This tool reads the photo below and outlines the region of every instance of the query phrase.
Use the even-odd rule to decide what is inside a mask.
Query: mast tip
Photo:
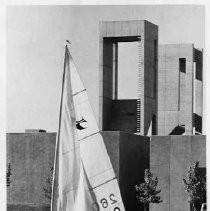
[[[68,40],[66,40],[66,43],[71,45],[71,42]]]

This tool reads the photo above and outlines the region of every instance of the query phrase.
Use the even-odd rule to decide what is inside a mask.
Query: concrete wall
[[[140,210],[143,208],[137,202],[134,186],[143,182],[144,172],[145,168],[150,168],[152,173],[159,178],[159,185],[161,188],[161,195],[163,199],[163,203],[151,206],[151,211],[181,211],[179,210],[188,211],[189,205],[187,202],[187,198],[182,181],[187,172],[189,166],[195,161],[199,161],[202,168],[206,166],[206,136],[151,136],[151,142],[149,137],[141,136],[133,134],[116,131],[103,131],[102,135],[115,172],[118,179],[123,200],[127,211]],[[7,134],[7,163],[11,162],[11,170],[12,174],[11,179],[12,182],[7,194],[8,210],[11,211],[16,210],[20,211],[32,209],[33,211],[49,210],[49,201],[44,196],[43,188],[45,184],[45,180],[49,175],[50,168],[53,164],[56,137],[56,133],[24,133],[20,134]]]
[[[99,74],[100,81],[99,88],[100,92],[99,99],[99,125],[101,130],[104,131],[116,130],[128,132],[138,132],[142,135],[147,135],[147,134],[153,115],[157,115],[157,103],[156,94],[157,78],[157,53],[154,53],[154,40],[156,40],[156,46],[158,46],[158,27],[155,25],[147,21],[113,21],[109,22],[101,22],[100,27],[99,70]],[[115,127],[111,128],[111,123],[115,121],[112,110],[113,100],[117,101],[116,85],[117,87],[117,63],[118,59],[117,42],[132,42],[137,41],[140,43],[139,48],[139,55],[140,57],[138,79],[138,99],[140,99],[139,107],[135,131],[131,130],[122,124],[128,125],[125,121],[120,124],[123,127]],[[137,118],[133,117],[132,122]],[[129,121],[131,119],[128,115]],[[127,104],[130,101],[126,101]]]
[[[21,133],[19,134],[13,133],[11,134],[7,134],[7,163],[11,163],[11,170],[12,174],[11,179],[12,183],[8,189],[7,198],[7,202],[10,204],[33,204],[48,203],[44,196],[43,188],[45,183],[45,179],[49,176],[50,171],[50,167],[53,166],[54,153],[54,149],[56,137],[56,133],[39,133],[35,134],[31,133]]]
[[[194,117],[194,124],[196,131],[202,133],[202,125],[203,107],[203,53],[201,50],[195,49],[194,50],[194,61],[196,62],[195,69],[196,72],[194,78],[194,111],[193,109]]]
[[[32,204],[8,204],[7,207],[7,211],[50,211],[50,206],[49,204],[45,204],[41,205],[40,204],[36,205]]]
[[[56,137],[56,133],[21,133],[19,134],[7,134],[7,163],[11,163],[11,170],[12,174],[11,179],[12,182],[10,187],[8,187],[7,197],[8,209],[9,211],[18,210],[35,210],[33,211],[49,210],[49,200],[46,199],[44,195],[43,188],[45,185],[45,181],[49,174],[51,166],[53,166],[54,154]],[[142,181],[145,168],[149,168],[149,138],[131,134],[114,131],[106,131],[102,132],[103,138],[115,172],[118,179],[122,194],[123,200],[128,211],[136,210],[139,207],[136,201],[134,186]]]
[[[104,141],[106,148],[111,160],[115,174],[119,181],[120,169],[120,132],[118,131],[105,131],[101,133],[104,139]]]
[[[158,135],[166,135],[170,134],[175,127],[179,125],[185,125],[185,132],[188,136],[193,134],[193,127],[197,125],[195,125],[194,117],[193,113],[195,113],[202,118],[202,52],[195,49],[194,48],[193,44],[169,44],[165,45],[159,45],[159,50],[158,87]],[[180,72],[179,59],[184,57],[186,60],[186,72]],[[196,62],[196,71],[194,68],[194,62]]]
[[[163,202],[159,204],[154,204],[150,206],[150,211],[189,211],[189,204],[187,201],[187,194],[184,189],[183,179],[187,174],[190,165],[192,165],[194,161],[199,161],[200,167],[206,167],[206,136],[151,136],[150,157],[150,168],[153,174],[158,177],[159,181],[159,187],[162,189],[160,194],[163,200]]]
[[[157,80],[158,74],[158,26],[154,25],[149,22],[145,22],[145,35],[144,60],[145,69],[144,80],[144,111],[144,122],[141,123],[144,125],[144,133],[141,133],[141,135],[149,135],[148,133],[149,127],[150,127],[153,115],[157,116],[157,92],[158,78]],[[152,135],[156,135],[158,133],[156,133]]]
[[[118,178],[120,188],[122,197],[126,211],[130,211],[142,209],[143,207],[137,203],[136,196],[135,185],[139,184],[144,181],[144,169],[149,169],[150,140],[149,137],[141,136],[129,133],[104,131],[102,133],[106,147],[112,163],[113,167]]]
[[[149,168],[150,142],[149,137],[141,136],[136,135],[127,133],[120,133],[120,176],[119,181],[122,197],[126,211],[143,210],[143,206],[138,203],[136,199],[136,192],[134,187],[139,184],[143,182],[144,174],[144,170]]]
[[[107,126],[107,130],[112,131],[122,131],[126,132],[135,133],[136,132],[137,114],[137,100],[112,100],[111,115],[109,124]]]

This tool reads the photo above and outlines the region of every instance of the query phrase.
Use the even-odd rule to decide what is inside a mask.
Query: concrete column
[[[193,94],[193,80],[193,57],[191,58],[188,57],[186,60],[186,69],[185,86],[185,134],[188,135],[192,135],[193,133]],[[193,51],[192,53],[193,56]],[[193,50],[193,48],[191,49]]]
[[[113,46],[113,99],[117,99],[118,97],[118,43],[114,43]]]

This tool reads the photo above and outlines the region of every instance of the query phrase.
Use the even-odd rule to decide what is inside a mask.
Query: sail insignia
[[[83,125],[86,125],[87,121],[82,117],[82,119],[78,121],[76,121],[76,126],[78,130],[82,130],[88,128]]]

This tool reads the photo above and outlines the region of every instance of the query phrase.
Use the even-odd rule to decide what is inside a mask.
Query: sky
[[[144,5],[130,6],[53,6],[8,6],[6,15],[7,45],[7,56],[6,89],[7,93],[6,97],[7,117],[7,132],[23,132],[27,129],[44,129],[50,132],[56,132],[58,128],[58,122],[60,98],[61,93],[65,40],[70,40],[72,44],[70,50],[89,95],[90,101],[96,116],[98,118],[99,74],[99,21],[130,20],[147,20],[159,26],[159,44],[172,43],[194,43],[196,48],[204,48],[205,23],[204,19],[205,13],[203,6],[168,6],[160,5],[148,6]],[[125,58],[129,51],[135,52],[128,62],[121,59],[120,67],[126,79],[126,69],[132,65],[133,73],[136,71],[136,46],[124,44],[120,48],[119,58]],[[132,78],[128,86],[123,86],[123,80],[121,87],[121,97],[127,97],[135,88]]]

